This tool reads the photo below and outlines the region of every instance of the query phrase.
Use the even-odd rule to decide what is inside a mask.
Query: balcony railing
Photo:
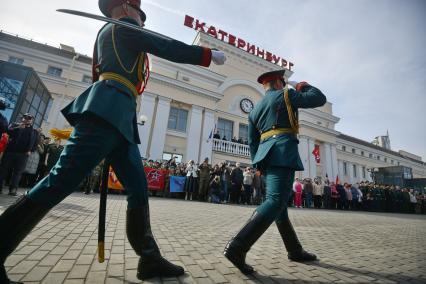
[[[249,146],[244,144],[236,143],[229,141],[217,139],[213,139],[213,150],[216,151],[234,155],[246,157],[250,157],[250,153]]]

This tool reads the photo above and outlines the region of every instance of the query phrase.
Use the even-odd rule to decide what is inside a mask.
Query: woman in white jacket
[[[196,193],[198,189],[198,166],[193,162],[195,161],[191,160],[187,163],[186,169],[186,173],[185,188],[186,195],[185,196],[185,200],[192,200],[192,196],[194,192]]]

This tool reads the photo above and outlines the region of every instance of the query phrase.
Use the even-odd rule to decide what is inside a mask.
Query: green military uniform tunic
[[[136,122],[136,108],[135,87],[141,78],[140,72],[146,52],[174,62],[208,66],[211,60],[211,49],[195,46],[187,45],[179,41],[166,39],[142,32],[107,24],[100,31],[97,38],[94,62],[98,63],[97,68],[102,79],[102,74],[115,74],[132,84],[124,84],[121,80],[108,79],[97,81],[61,111],[70,124],[74,126],[74,130],[58,162],[53,168],[48,176],[33,188],[29,193],[29,198],[46,207],[50,208],[69,195],[101,160],[107,157],[121,182],[128,192],[128,208],[135,208],[147,205],[147,183],[139,151],[136,144],[140,142]],[[119,19],[137,25],[136,21],[130,18]]]
[[[291,122],[284,96],[284,90],[268,90],[263,98],[249,114],[248,136],[251,156],[253,165],[258,168],[262,169],[265,176],[267,193],[265,202],[257,208],[257,211],[271,219],[279,221],[288,218],[287,213],[287,205],[289,193],[292,187],[295,171],[303,170],[303,166],[298,151],[298,141],[296,133],[287,133],[274,135],[262,140],[260,135],[274,129],[285,128],[291,128]],[[293,111],[296,112],[300,108],[312,108],[321,106],[326,103],[326,98],[319,89],[306,84],[298,91],[291,89],[288,90],[288,97]]]

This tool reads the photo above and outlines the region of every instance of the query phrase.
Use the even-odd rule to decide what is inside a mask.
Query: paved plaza
[[[277,229],[272,225],[248,253],[248,263],[253,264],[257,272],[251,276],[243,275],[225,259],[222,253],[225,244],[250,216],[254,208],[249,206],[221,205],[151,197],[150,202],[153,232],[165,257],[174,262],[184,266],[186,274],[178,278],[152,279],[146,283],[352,283],[426,283],[426,216],[359,212],[349,212],[307,209],[289,209],[290,217],[304,247],[317,254],[321,260],[311,264],[302,264],[289,261]],[[6,263],[6,268],[11,279],[31,283],[140,283],[136,276],[138,258],[127,241],[125,232],[126,196],[109,195],[108,202],[106,240],[106,261],[100,265],[97,260],[97,235],[99,194],[87,195],[76,193],[66,199],[46,216],[8,259]],[[2,194],[0,198],[0,213],[17,198]]]

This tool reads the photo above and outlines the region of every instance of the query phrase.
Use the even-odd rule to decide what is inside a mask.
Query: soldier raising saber
[[[8,280],[4,265],[6,259],[26,236],[48,212],[52,208],[73,192],[88,173],[103,159],[107,157],[123,185],[129,193],[127,199],[128,203],[126,224],[128,240],[135,251],[140,257],[137,273],[137,277],[142,280],[153,277],[174,277],[184,274],[183,268],[173,264],[162,257],[151,230],[148,203],[147,182],[137,144],[140,143],[136,121],[136,100],[146,84],[148,76],[147,52],[174,62],[198,65],[208,67],[212,61],[216,64],[224,64],[226,59],[223,52],[203,47],[190,45],[150,33],[145,33],[109,23],[102,27],[98,34],[95,44],[93,62],[93,75],[94,83],[85,91],[61,111],[74,129],[58,161],[49,174],[25,195],[21,197],[0,216],[0,283],[18,283]],[[99,0],[99,8],[105,16],[118,20],[140,26],[144,25],[147,16],[140,8],[140,0]]]

